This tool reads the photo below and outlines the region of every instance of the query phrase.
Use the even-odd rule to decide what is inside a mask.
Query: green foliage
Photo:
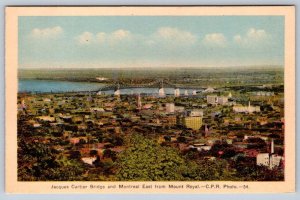
[[[228,163],[227,161],[223,159],[208,160],[202,159],[204,160],[197,161],[197,168],[194,169],[195,170],[194,174],[198,175],[192,180],[201,180],[205,181],[212,180],[223,180],[221,181],[230,180],[234,180],[238,179],[235,176],[235,171],[230,168]],[[190,167],[190,169],[193,169],[193,168]]]
[[[157,181],[180,180],[184,180],[183,174],[187,169],[185,161],[179,154],[175,149],[168,147],[162,147],[156,142],[139,135],[133,135],[130,140],[130,145],[128,149],[121,153],[118,159],[118,165],[117,178],[121,181],[125,180],[138,181]]]
[[[258,166],[254,163],[250,163],[249,161],[241,159],[238,159],[236,163],[235,164],[236,172],[237,170],[236,176],[240,178],[244,181],[283,181],[284,179],[284,174],[282,169],[280,168],[270,169],[264,166]]]
[[[21,181],[64,181],[81,180],[82,174],[84,173],[85,169],[82,163],[77,160],[69,159],[62,155],[59,155],[58,152],[51,148],[45,144],[37,142],[27,142],[24,140],[19,140],[18,157],[18,180]]]

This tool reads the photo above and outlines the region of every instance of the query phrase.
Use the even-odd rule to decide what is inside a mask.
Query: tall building
[[[188,128],[190,128],[194,130],[199,130],[201,128],[202,124],[202,117],[198,117],[200,116],[196,117],[184,117],[183,120],[184,125]]]
[[[174,113],[175,111],[175,107],[174,103],[166,103],[166,112],[169,113]]]

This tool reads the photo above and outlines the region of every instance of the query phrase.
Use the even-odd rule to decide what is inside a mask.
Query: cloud
[[[160,47],[164,47],[185,46],[192,45],[196,43],[197,39],[196,35],[195,35],[190,32],[171,27],[161,27],[153,33],[149,35],[143,35],[131,33],[129,30],[121,29],[116,30],[112,32],[104,32],[92,33],[87,31],[82,33],[78,36],[75,37],[75,39],[79,45],[106,45],[111,46],[122,45],[126,44],[127,45],[135,45],[151,47],[151,46]]]
[[[206,34],[203,40],[203,42],[206,46],[217,47],[226,47],[227,43],[227,41],[225,37],[222,33],[209,33],[211,34]]]
[[[78,43],[78,44],[82,45],[97,44],[105,44],[114,45],[120,42],[128,40],[132,38],[132,35],[129,30],[119,29],[111,33],[99,32],[95,34],[90,32],[84,32],[75,38]]]
[[[38,28],[34,28],[31,32],[30,35],[32,38],[47,39],[51,39],[56,38],[62,35],[63,33],[63,29],[59,26],[54,26],[56,27],[51,27],[42,29]]]
[[[75,38],[81,46],[82,45],[87,45],[92,43],[93,41],[94,43],[95,38],[94,34],[89,32],[83,32],[83,33]]]
[[[272,36],[265,31],[266,30],[260,29],[250,28],[245,35],[241,36],[243,35],[238,34],[233,37],[233,41],[237,44],[243,47],[254,47],[260,44],[263,44],[267,42],[271,37]]]
[[[117,40],[121,40],[128,39],[132,36],[131,35],[130,31],[125,30],[121,29],[118,30],[113,32],[112,32],[110,36],[113,41]]]
[[[265,31],[266,30],[260,29],[250,28],[247,33],[247,37],[249,38],[258,39],[262,39],[267,37],[267,35]]]
[[[151,44],[151,45],[156,42],[159,43],[161,42],[165,42],[169,44],[182,45],[190,45],[195,44],[195,43],[197,40],[197,36],[193,34],[190,32],[182,30],[177,28],[171,27],[161,27],[151,36],[149,40],[146,41],[146,43]]]

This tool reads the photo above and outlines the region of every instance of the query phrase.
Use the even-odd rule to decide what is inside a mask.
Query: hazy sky
[[[276,16],[221,16],[169,17],[163,16],[151,17],[147,16],[105,17],[79,17],[19,17],[19,68],[75,67],[80,68],[103,67],[195,67],[257,65],[284,65],[284,17]]]

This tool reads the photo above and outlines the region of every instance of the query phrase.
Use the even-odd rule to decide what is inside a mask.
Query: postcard
[[[190,193],[279,193],[295,191],[295,6],[163,6],[116,7],[6,7],[5,55],[6,99],[6,170],[6,193],[132,193]]]

